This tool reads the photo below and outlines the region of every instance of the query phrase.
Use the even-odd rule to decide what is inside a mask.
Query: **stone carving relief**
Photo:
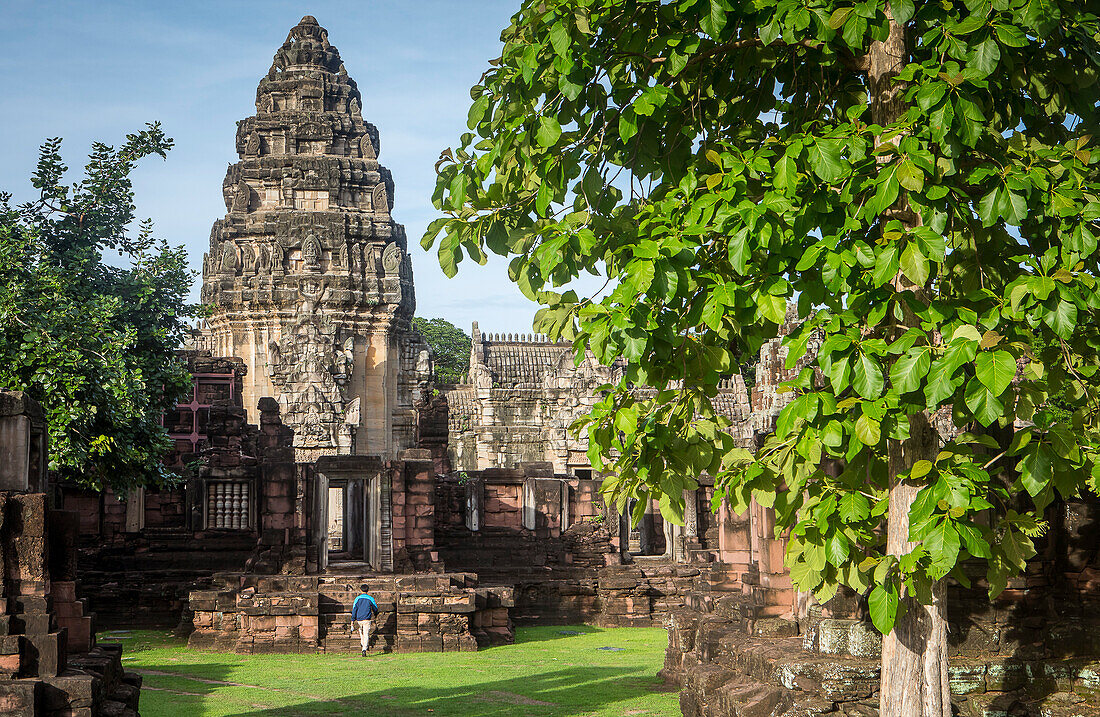
[[[353,428],[358,427],[361,421],[361,409],[360,411],[361,399],[357,396],[351,401],[350,401],[344,415],[344,423]]]
[[[347,453],[351,451],[354,428],[359,425],[359,398],[348,395],[348,385],[354,370],[355,336],[347,334],[328,319],[303,310],[292,324],[284,326],[281,341],[268,343],[268,371],[273,383],[280,389],[285,423],[295,431],[294,446],[303,449],[323,449],[330,452]]]
[[[482,364],[471,367],[469,378],[471,382],[479,389],[488,389],[492,388],[493,382],[492,375],[489,369]]]
[[[369,134],[365,134],[360,140],[360,157],[367,159],[376,159],[377,155],[375,147],[374,147]]]
[[[302,249],[302,257],[305,267],[310,270],[319,270],[322,253],[321,245],[316,235],[310,233],[303,242]]]
[[[570,451],[586,451],[587,441],[574,436],[569,428],[575,420],[588,412],[597,399],[595,392],[599,386],[613,382],[612,369],[599,363],[593,355],[588,355],[579,366],[574,366],[573,351],[565,349],[559,357],[554,368],[546,372],[543,381],[543,389],[549,414],[546,421],[550,446],[559,456],[567,456]]]
[[[249,157],[255,157],[260,155],[260,135],[256,132],[250,133],[245,150],[245,155]]]
[[[271,261],[271,253],[269,247],[265,244],[260,246],[258,254],[256,269],[257,273],[270,273],[273,269]]]
[[[375,214],[389,214],[388,198],[385,184],[380,182],[374,186],[372,193],[372,209]]]
[[[311,279],[301,282],[299,289],[302,300],[299,310],[301,316],[310,316],[315,312],[316,308],[324,299],[328,290],[323,280],[318,280]]]
[[[222,273],[235,273],[239,265],[239,261],[236,244],[232,242],[224,242],[221,252],[220,269]]]
[[[398,274],[401,267],[403,253],[396,243],[389,243],[386,247],[382,255],[382,265],[386,274]]]
[[[331,263],[331,267],[337,269],[346,269],[348,264],[348,255],[347,242],[342,240],[337,242],[337,245],[332,254]]]
[[[243,213],[249,211],[252,191],[249,185],[243,179],[238,183],[236,193],[234,194],[231,211]]]
[[[308,121],[298,125],[296,133],[297,138],[308,140],[320,140],[327,139],[329,132],[326,126],[318,122]]]

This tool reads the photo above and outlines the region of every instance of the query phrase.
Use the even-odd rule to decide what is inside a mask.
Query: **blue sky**
[[[212,222],[226,212],[220,189],[227,165],[237,159],[234,150],[235,122],[254,113],[255,89],[289,30],[304,15],[313,14],[328,33],[363,95],[363,117],[378,126],[381,137],[380,161],[393,172],[396,184],[394,218],[407,226],[414,266],[418,316],[446,318],[468,331],[473,319],[486,331],[530,332],[535,308],[507,279],[506,261],[497,260],[484,267],[464,262],[456,279],[445,279],[434,256],[418,248],[424,228],[436,215],[431,204],[435,163],[442,148],[455,145],[463,132],[470,99],[468,91],[500,50],[499,35],[518,6],[519,0],[367,0],[360,2],[289,2],[285,1],[159,2],[0,0],[0,23],[5,29],[5,50],[0,59],[0,188],[26,200],[40,142],[48,137],[64,137],[63,154],[70,168],[80,168],[94,139],[115,144],[148,121],[159,120],[177,144],[166,160],[146,159],[134,175],[138,216],[153,218],[157,235],[188,248],[193,268],[200,268]]]

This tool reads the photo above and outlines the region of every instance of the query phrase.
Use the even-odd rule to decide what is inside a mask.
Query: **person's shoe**
[[[362,650],[362,656],[365,657],[367,656],[367,650]]]

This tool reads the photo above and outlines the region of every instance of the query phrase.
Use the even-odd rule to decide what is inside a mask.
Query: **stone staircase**
[[[510,587],[478,587],[475,573],[422,574],[389,576],[369,575],[267,576],[225,572],[216,576],[211,590],[194,591],[189,599],[195,626],[188,643],[194,647],[208,647],[248,654],[271,652],[359,652],[359,636],[353,632],[350,611],[361,584],[367,584],[381,611],[375,619],[371,650],[385,652],[419,652],[472,651],[482,647],[510,643],[515,638],[508,612],[514,603]]]

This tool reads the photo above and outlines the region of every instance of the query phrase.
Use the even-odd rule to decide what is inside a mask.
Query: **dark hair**
[[[366,584],[361,584],[360,587],[361,592],[366,593],[370,592],[369,591],[369,586]]]

